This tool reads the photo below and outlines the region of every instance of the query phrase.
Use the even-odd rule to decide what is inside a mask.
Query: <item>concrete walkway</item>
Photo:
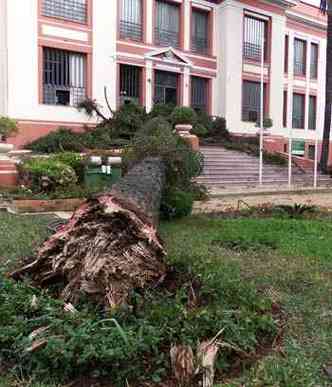
[[[243,192],[241,193],[224,195],[223,197],[211,197],[208,201],[195,203],[194,209],[194,213],[206,213],[217,212],[234,209],[241,209],[246,208],[249,206],[258,206],[266,204],[277,205],[286,205],[301,204],[314,205],[326,209],[330,209],[332,212],[332,189],[328,190],[306,191],[297,191],[283,193],[277,192],[260,192],[259,194],[247,193]]]

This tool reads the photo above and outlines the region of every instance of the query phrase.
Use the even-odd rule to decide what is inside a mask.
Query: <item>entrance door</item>
[[[178,74],[174,73],[162,71],[156,71],[155,76],[155,103],[170,104],[177,105],[177,99],[178,93],[177,89],[178,81]]]

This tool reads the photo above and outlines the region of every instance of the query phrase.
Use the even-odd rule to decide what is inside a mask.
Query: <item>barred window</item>
[[[317,79],[318,73],[318,44],[312,43],[311,46],[311,54],[310,73],[310,78],[313,79]]]
[[[284,90],[283,97],[283,127],[287,127],[287,115],[288,111],[287,107],[288,101],[288,94],[286,90]]]
[[[294,74],[300,76],[305,76],[306,74],[306,42],[302,40],[298,39],[294,39]]]
[[[284,59],[284,71],[287,75],[288,71],[288,67],[289,53],[289,37],[287,34],[285,37],[285,42]]]
[[[83,23],[87,23],[87,0],[43,0],[42,9],[42,15],[50,17],[56,17],[75,22]]]
[[[120,23],[120,37],[123,39],[129,39],[137,41],[142,41],[142,0],[122,0],[122,5]]]
[[[316,111],[317,107],[316,96],[310,96],[309,99],[309,116],[308,129],[312,130],[316,130]]]
[[[191,80],[191,105],[193,109],[201,111],[207,111],[208,105],[208,80],[204,78],[196,77],[192,77]]]
[[[157,21],[155,31],[155,44],[162,46],[166,46],[179,47],[179,41],[180,11],[178,5],[166,2],[167,1],[158,0],[156,3],[157,18],[156,16]]]
[[[261,102],[260,100],[261,96],[261,84],[258,82],[248,81],[244,81],[243,84],[242,108],[242,121],[257,122],[260,120],[260,114],[261,108],[260,110]],[[264,109],[266,97],[266,86],[264,85],[263,95],[264,99],[263,108]]]
[[[86,55],[52,48],[43,48],[43,102],[46,104],[75,106],[86,97]]]
[[[208,13],[204,11],[193,10],[192,15],[192,51],[204,54],[208,53],[209,48],[208,33]]]
[[[262,49],[264,44],[264,58],[266,61],[267,55],[267,21],[263,20],[250,16],[246,15],[244,18],[244,31],[243,54],[244,58],[256,61],[261,61]]]
[[[155,93],[154,102],[157,103],[173,105],[177,105],[178,101],[178,75],[175,73],[163,71],[155,71]]]
[[[139,104],[140,96],[141,74],[141,70],[138,66],[124,65],[120,65],[120,94],[121,102],[124,103],[131,101]]]
[[[298,94],[294,93],[293,96],[293,111],[292,124],[293,128],[300,129],[304,129],[304,120],[305,114],[304,116],[305,106],[305,96],[301,94]]]

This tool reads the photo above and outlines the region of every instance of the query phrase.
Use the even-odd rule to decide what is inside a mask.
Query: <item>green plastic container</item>
[[[114,184],[121,178],[122,172],[120,166],[112,166],[111,174],[107,174],[103,172],[101,166],[97,166],[93,167],[86,167],[85,174],[84,178],[86,187],[93,189],[96,187],[101,188],[101,189],[105,187],[110,187]]]

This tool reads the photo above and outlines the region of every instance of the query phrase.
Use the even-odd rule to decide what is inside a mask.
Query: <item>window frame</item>
[[[161,47],[168,47],[170,46],[177,49],[181,49],[183,44],[182,39],[182,20],[181,22],[182,15],[182,11],[183,3],[179,3],[175,1],[169,0],[154,0],[154,8],[153,12],[154,12],[153,40],[154,45]],[[163,30],[166,32],[177,34],[177,42],[174,46],[172,42],[167,42],[163,43],[163,39],[160,39],[159,32],[160,34],[160,29],[158,23],[158,3],[163,3],[177,8],[178,12],[178,31],[169,31]]]
[[[48,46],[44,46],[40,48],[41,59],[40,62],[40,72],[41,70],[40,79],[40,103],[44,105],[68,107],[73,108],[82,100],[83,100],[90,95],[89,80],[89,71],[90,67],[89,62],[89,53],[77,51],[70,49],[65,49]],[[51,57],[50,53],[53,51],[54,54],[58,53],[58,55],[63,54],[67,55],[67,62],[68,70],[70,67],[70,57],[76,57],[76,70],[79,66],[82,71],[82,75],[74,75],[75,79],[81,78],[79,82],[82,81],[83,86],[74,86],[73,87],[69,69],[67,74],[60,76],[64,79],[69,82],[67,82],[57,84],[47,83],[46,80],[46,73],[47,69],[46,64],[46,51],[49,51],[49,58]],[[75,103],[66,103],[68,104],[57,103],[56,99],[57,97],[56,92],[65,92],[69,93],[69,99],[73,99]],[[54,93],[55,103],[47,101],[46,90],[47,88]],[[80,90],[83,91],[81,97],[73,95],[76,88],[76,92]],[[82,59],[82,64],[77,63],[80,56]],[[50,78],[59,76],[52,74]],[[47,70],[51,73],[54,69]]]
[[[68,23],[72,23],[76,25],[90,26],[91,24],[92,17],[91,16],[91,0],[85,0],[85,21],[79,20],[77,20],[63,16],[59,15],[54,15],[45,13],[45,2],[48,1],[62,1],[60,0],[38,0],[40,1],[39,5],[40,15],[43,17],[58,20],[62,22]],[[76,0],[72,0],[70,1],[74,1]]]
[[[245,61],[251,61],[257,63],[261,62],[261,55],[260,55],[255,58],[256,57],[246,55],[246,51],[245,47],[246,41],[246,18],[251,19],[260,22],[264,24],[264,63],[268,63],[269,62],[270,54],[269,50],[270,26],[270,18],[263,15],[248,13],[250,12],[246,12],[244,13],[243,22],[243,37],[242,52],[242,56]]]
[[[123,36],[122,33],[122,23],[126,21],[123,18],[122,12],[123,8],[123,4],[125,0],[121,0],[118,2],[119,6],[119,12],[118,21],[119,25],[118,30],[119,39],[127,41],[139,42],[143,42],[145,33],[144,30],[145,22],[144,1],[146,0],[139,0],[140,2],[140,18],[141,22],[140,25],[138,24],[140,28],[139,34],[139,38],[135,39],[132,35],[127,36]]]
[[[317,96],[315,95],[309,95],[308,108],[308,130],[310,130],[315,131],[317,128]],[[311,105],[311,101],[313,101],[314,99],[314,103],[315,104]],[[313,105],[314,109],[312,112],[311,108]],[[314,116],[312,119],[311,114],[315,115]],[[310,124],[313,123],[313,125]]]
[[[318,78],[318,73],[319,55],[319,44],[314,42],[311,42],[310,47],[310,79],[313,80],[317,80]],[[316,60],[314,64],[313,62],[313,54],[312,56],[313,51],[313,47],[316,47]],[[313,74],[313,65],[315,65],[315,67],[314,76]]]
[[[212,10],[208,10],[202,9],[197,7],[193,4],[191,8],[191,19],[190,44],[190,48],[191,52],[192,52],[199,55],[211,55],[212,49],[211,26]],[[206,28],[206,46],[203,50],[199,50],[195,47],[194,43],[194,39],[198,37],[194,37],[194,14],[196,13],[205,14],[207,23]]]
[[[306,77],[308,69],[307,62],[307,58],[308,42],[304,39],[300,39],[302,38],[295,37],[294,40],[294,53],[293,62],[294,76],[297,77]],[[300,42],[303,43],[303,62],[296,62],[295,49],[296,42]],[[299,63],[303,66],[303,72],[297,72],[296,70]]]
[[[288,92],[289,91],[285,90],[283,92],[283,127],[286,128],[287,128],[288,120]]]
[[[256,84],[260,93],[261,87],[260,81],[256,81],[245,79],[243,79],[242,84],[242,89],[241,110],[241,119],[243,122],[247,122],[256,123],[260,120],[260,94],[257,98],[259,106],[257,106],[257,110],[251,110],[251,111],[255,111],[257,115],[257,119],[255,120],[251,120],[249,116],[250,111],[248,110],[248,118],[245,118],[244,100],[245,94],[245,84],[249,83],[250,84]],[[264,82],[263,99],[263,117],[267,117],[268,112],[267,105],[267,84],[268,83]]]
[[[294,92],[293,95],[292,117],[292,128],[295,129],[304,130],[305,128],[305,106],[306,98],[305,94],[300,93],[298,92]],[[301,97],[302,101],[302,117],[300,118],[301,122],[301,125],[294,125],[294,119],[298,119],[299,118],[294,118],[294,103],[295,97]]]
[[[125,102],[130,100],[140,104],[142,103],[142,88],[143,82],[142,84],[143,78],[142,67],[125,63],[119,63],[119,79],[118,94],[120,102],[120,103]],[[137,88],[137,96],[131,96],[133,95],[126,96],[122,95],[122,83],[123,79],[122,78],[123,72],[121,71],[125,69],[126,68],[133,68],[133,70],[137,71],[136,78],[137,85],[132,87]]]
[[[209,95],[210,79],[203,77],[192,75],[190,79],[190,106],[195,110],[200,110],[209,113]],[[204,87],[205,89],[203,93],[205,94],[205,103],[202,105],[194,105],[193,102],[193,81],[195,81],[196,80],[203,81],[204,83]]]
[[[288,74],[289,70],[289,40],[290,42],[289,36],[287,33],[285,36],[284,45],[285,43],[284,54],[284,73],[287,74]]]

